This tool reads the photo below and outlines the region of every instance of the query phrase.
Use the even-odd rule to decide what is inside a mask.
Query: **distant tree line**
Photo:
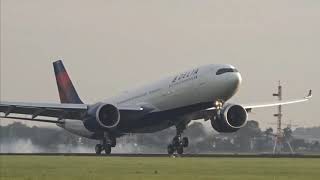
[[[207,132],[203,124],[198,122],[192,123],[185,132],[183,136],[189,137],[190,142],[190,146],[186,149],[186,153],[254,153],[271,152],[274,144],[274,132],[272,128],[269,128],[263,131],[259,126],[259,123],[255,121],[249,121],[246,126],[235,133],[227,134],[214,132],[216,131]],[[57,152],[59,147],[62,145],[66,145],[71,148],[82,146],[83,147],[92,148],[93,153],[93,148],[98,141],[81,138],[58,128],[29,127],[20,123],[14,123],[7,126],[0,126],[0,150],[3,151],[3,147],[13,143],[19,140],[28,140],[32,142],[32,145],[39,147],[45,152]],[[175,128],[170,128],[163,131],[151,134],[135,134],[123,137],[118,139],[118,144],[119,148],[130,145],[130,153],[165,153],[167,145],[168,145],[175,134]],[[283,129],[284,136],[285,140],[289,141],[296,152],[301,153],[320,153],[320,146],[319,142],[320,136],[320,127],[315,127],[313,128],[298,128],[293,131],[289,128]],[[289,147],[285,144],[282,150],[289,152]],[[69,149],[64,151],[69,153]]]

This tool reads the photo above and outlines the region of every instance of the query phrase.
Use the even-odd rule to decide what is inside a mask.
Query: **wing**
[[[271,107],[283,105],[287,105],[292,104],[304,102],[310,100],[312,97],[312,90],[310,90],[307,96],[303,98],[299,99],[290,100],[286,101],[280,101],[267,103],[255,104],[247,104],[241,105],[249,112],[253,109],[260,108]]]
[[[303,98],[299,99],[290,100],[286,101],[279,101],[267,103],[253,104],[239,104],[242,106],[248,111],[246,112],[251,112],[253,108],[254,109],[259,108],[272,107],[282,105],[286,105],[298,103],[305,102],[311,99],[312,97],[312,90],[310,90],[307,96]],[[208,109],[194,113],[193,113],[190,115],[192,120],[202,119],[209,120],[212,115],[212,114],[216,112],[216,108],[214,107]]]
[[[243,107],[249,112],[253,109],[260,108],[271,107],[283,105],[287,105],[292,104],[304,102],[310,100],[312,97],[312,90],[309,90],[309,92],[307,96],[303,98],[299,99],[290,100],[284,101],[278,101],[266,103],[252,104],[239,104]],[[213,108],[206,109],[206,111],[211,111],[216,109],[215,107],[211,107]]]
[[[56,121],[36,119],[38,117],[45,117],[61,119],[73,119],[78,120],[82,119],[85,115],[87,111],[88,107],[88,105],[82,104],[57,104],[37,103],[33,103],[13,102],[0,102],[0,114],[3,113],[4,115],[0,117],[4,118],[13,119],[29,120],[33,121],[48,122],[56,123],[59,121]],[[11,114],[28,115],[32,116],[30,118],[12,117]]]
[[[82,120],[87,114],[88,109],[90,105],[82,104],[57,104],[35,103],[13,102],[0,102],[0,118],[12,119],[25,120],[42,122],[53,123],[62,123],[58,120],[65,119]],[[125,116],[130,116],[144,111],[143,107],[133,106],[122,106],[118,107],[121,114]],[[28,117],[15,116],[11,116],[12,114],[19,115],[28,115]],[[49,120],[46,118],[57,118],[57,120]],[[37,117],[45,117],[45,119],[40,119]]]

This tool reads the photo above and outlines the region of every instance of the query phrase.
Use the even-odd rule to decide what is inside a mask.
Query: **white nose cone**
[[[231,76],[229,84],[230,84],[229,86],[231,95],[233,96],[239,89],[242,82],[242,78],[239,72],[230,74]]]
[[[236,73],[237,79],[237,87],[239,88],[242,82],[242,77],[240,73],[238,73],[240,72]]]

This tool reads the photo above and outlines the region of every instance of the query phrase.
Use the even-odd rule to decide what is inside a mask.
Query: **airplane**
[[[166,129],[174,126],[176,129],[176,134],[167,147],[168,154],[172,155],[175,153],[182,155],[185,148],[189,146],[189,141],[187,137],[182,137],[183,132],[191,121],[202,119],[206,121],[210,120],[213,129],[219,132],[226,133],[236,132],[246,124],[248,117],[248,113],[257,108],[270,107],[304,102],[310,100],[312,96],[312,91],[304,98],[285,101],[278,101],[270,103],[252,104],[238,104],[230,103],[229,100],[236,94],[240,87],[242,80],[240,72],[233,65],[217,64],[206,65],[189,70],[136,89],[124,92],[118,96],[92,104],[85,104],[80,98],[64,66],[62,60],[57,60],[53,65],[61,103],[37,103],[15,102],[0,102],[0,108],[1,118],[52,123],[70,132],[79,136],[91,139],[99,140],[100,143],[95,146],[95,152],[98,156],[103,152],[107,155],[111,154],[112,147],[116,147],[116,139],[122,136],[135,133],[152,133]]]

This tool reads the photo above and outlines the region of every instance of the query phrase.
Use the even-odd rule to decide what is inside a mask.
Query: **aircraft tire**
[[[116,138],[112,138],[111,141],[111,147],[116,147]]]
[[[177,149],[177,153],[180,155],[184,154],[183,153],[183,146],[178,146]]]
[[[112,149],[111,145],[107,145],[104,147],[105,153],[106,155],[110,155],[112,150]]]
[[[173,145],[171,143],[170,146],[169,144],[167,148],[168,152],[169,155],[173,155],[175,150]]]
[[[95,147],[95,151],[97,155],[100,155],[103,149],[101,144],[97,144]]]
[[[189,139],[186,137],[185,136],[182,140],[182,146],[185,147],[185,148],[189,146]]]
[[[172,142],[172,146],[179,146],[180,144],[180,140],[178,136],[177,136],[173,138]]]

